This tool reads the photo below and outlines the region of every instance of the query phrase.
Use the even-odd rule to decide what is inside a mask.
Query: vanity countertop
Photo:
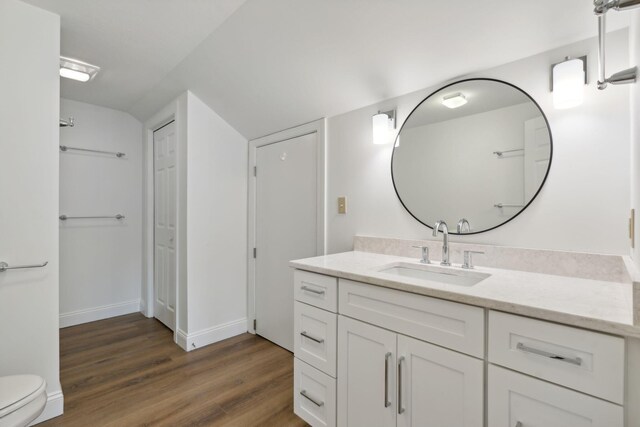
[[[496,269],[477,266],[473,271],[492,275],[473,286],[463,286],[397,276],[377,271],[390,264],[403,263],[421,264],[416,259],[365,252],[354,251],[291,261],[290,266],[294,268],[404,291],[512,313],[618,335],[640,337],[640,325],[633,324],[633,284],[568,277],[512,270]],[[446,268],[461,270],[458,265]],[[440,266],[435,261],[433,265]]]

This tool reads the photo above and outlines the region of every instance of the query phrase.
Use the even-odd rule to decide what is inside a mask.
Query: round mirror
[[[535,199],[546,179],[552,160],[552,137],[546,117],[536,102],[522,90],[508,83],[492,79],[468,79],[448,85],[428,96],[413,110],[403,125],[396,140],[391,162],[392,178],[397,195],[408,212],[420,222],[432,228],[437,220],[445,220],[452,234],[474,234],[490,230],[506,223],[522,212]]]

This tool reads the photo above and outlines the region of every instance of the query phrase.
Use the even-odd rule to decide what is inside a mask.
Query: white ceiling
[[[100,66],[102,70],[92,82],[85,84],[61,78],[61,91],[63,97],[127,111],[132,105],[153,88],[190,52],[232,14],[245,0],[22,0],[61,15],[61,55],[74,58]]]
[[[64,83],[61,93],[64,97],[125,110],[143,121],[188,88],[248,139],[321,118],[338,114],[431,86],[449,79],[522,58],[596,35],[596,23],[591,0],[538,0],[534,1],[476,0],[441,1],[433,0],[239,0],[56,0],[27,0],[62,15],[62,53],[103,66],[102,76],[86,85]],[[623,13],[610,12],[608,27],[610,31],[628,25]]]

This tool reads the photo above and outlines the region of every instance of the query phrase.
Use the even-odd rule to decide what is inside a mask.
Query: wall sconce
[[[606,32],[605,17],[607,12],[611,9],[622,11],[640,7],[640,0],[594,0],[594,11],[598,20],[598,55],[599,75],[597,84],[598,90],[604,90],[608,84],[618,85],[623,84],[635,83],[637,78],[637,67],[633,67],[614,74],[607,78],[605,71],[605,36]]]
[[[373,140],[373,144],[380,145],[390,143],[390,132],[396,128],[396,123],[395,119],[396,115],[395,109],[390,111],[380,112],[372,116]]]
[[[568,109],[582,104],[584,97],[584,87],[587,83],[586,70],[587,63],[586,56],[572,59],[566,56],[565,61],[552,65],[552,80],[553,104],[556,109]]]

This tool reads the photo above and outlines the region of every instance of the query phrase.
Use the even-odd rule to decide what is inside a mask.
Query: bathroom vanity
[[[420,263],[417,259],[356,251],[290,262],[294,269],[295,347],[294,412],[313,426],[380,426],[551,427],[556,426],[635,427],[640,425],[637,413],[640,354],[640,328],[633,323],[633,297],[631,284],[512,270],[478,267],[472,270]]]

